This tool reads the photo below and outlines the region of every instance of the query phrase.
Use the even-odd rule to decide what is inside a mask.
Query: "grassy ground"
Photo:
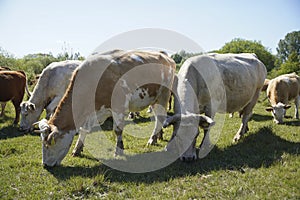
[[[266,102],[256,104],[253,117],[249,125],[250,131],[236,144],[232,144],[232,140],[240,124],[240,119],[236,116],[231,119],[227,117],[219,139],[213,150],[203,159],[188,163],[176,161],[164,168],[149,173],[127,173],[113,169],[103,164],[93,157],[91,153],[85,149],[81,157],[73,158],[69,153],[63,161],[62,166],[49,169],[43,168],[41,164],[41,142],[39,136],[32,133],[19,133],[16,127],[11,126],[14,116],[14,111],[10,102],[8,105],[4,117],[0,118],[0,199],[96,199],[100,198],[107,199],[252,199],[300,199],[300,121],[293,119],[285,119],[286,123],[282,125],[274,125],[271,115],[264,110]],[[149,134],[139,136],[128,134],[133,126],[129,125],[124,136],[125,151],[129,153],[143,153],[162,150],[170,137],[171,129],[166,129],[165,141],[159,141],[159,145],[150,148],[145,147]],[[147,132],[151,129],[151,121],[147,114],[143,113],[144,117],[136,121],[142,133]],[[107,127],[105,132],[101,134],[106,136],[109,140],[114,141],[114,135]],[[287,113],[292,116],[294,111],[293,107]]]

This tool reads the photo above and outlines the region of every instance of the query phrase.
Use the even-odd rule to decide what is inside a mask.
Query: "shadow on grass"
[[[104,174],[106,179],[112,182],[138,182],[148,183],[168,181],[169,180],[176,177],[183,177],[187,175],[206,174],[211,171],[222,170],[235,170],[245,174],[244,167],[248,167],[257,169],[261,167],[268,167],[281,160],[284,153],[299,155],[300,143],[296,143],[285,140],[274,134],[270,128],[264,127],[257,132],[249,136],[242,139],[239,143],[224,149],[220,149],[216,147],[203,159],[188,163],[177,160],[168,166],[157,171],[145,173],[127,173],[116,170],[102,164],[94,167],[86,167],[78,166],[74,167],[62,166],[47,169],[58,179],[67,179],[73,176],[93,177],[100,173]],[[122,162],[129,162],[137,159],[140,155],[136,155],[127,157],[126,161],[119,161]],[[106,160],[104,163],[115,162],[112,160]],[[157,152],[157,156],[160,156],[161,152]]]
[[[22,136],[25,134],[23,133],[18,131],[18,127],[14,126],[10,125],[12,126],[3,127],[5,128],[0,129],[0,140],[5,139],[17,137]]]
[[[258,122],[263,121],[268,121],[273,120],[273,117],[270,115],[263,115],[255,113],[253,114],[251,119]]]
[[[1,129],[0,130],[0,140],[12,138],[17,137],[23,136],[25,135],[40,136],[40,134],[32,132],[27,132],[19,131],[19,126],[11,125],[6,127],[5,127]]]
[[[0,116],[0,124],[6,123],[13,124],[13,122],[15,118],[10,116],[8,116],[5,114],[2,116]]]
[[[292,120],[294,121],[290,121],[284,122],[285,125],[292,126],[300,126],[300,121],[298,120]]]

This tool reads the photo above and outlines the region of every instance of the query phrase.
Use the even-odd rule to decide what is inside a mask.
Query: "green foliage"
[[[84,57],[80,55],[80,54],[79,52],[72,54],[71,52],[71,54],[67,52],[62,53],[58,54],[57,59],[61,61],[64,60],[84,60]]]
[[[22,70],[26,72],[27,77],[29,85],[30,85],[35,82],[36,76],[36,75],[41,73],[43,69],[51,63],[66,60],[84,60],[84,59],[83,55],[82,57],[79,52],[74,54],[73,53],[69,53],[66,51],[63,53],[59,53],[57,57],[53,56],[51,53],[47,54],[40,53],[34,54],[29,54],[25,56],[22,58],[16,58],[12,55],[0,47],[0,66],[5,66],[9,67],[13,70]]]
[[[176,64],[180,64],[182,60],[183,59],[181,55],[178,54],[180,53],[176,53],[172,55],[171,54],[171,58],[175,61]]]
[[[194,56],[200,55],[203,53],[191,53],[184,51],[186,50],[181,50],[181,51],[170,56],[172,57],[176,64],[176,69],[179,70],[180,68],[187,59]]]
[[[16,64],[16,60],[13,55],[7,52],[7,51],[0,47],[0,66],[4,66],[9,67],[9,68],[14,69]]]
[[[259,42],[255,41],[246,40],[238,38],[237,38],[235,39],[234,39],[230,42],[227,43],[219,50],[215,52],[220,53],[255,53],[260,60],[264,63],[268,71],[272,70],[274,67],[275,60],[275,56],[270,53],[270,51]]]
[[[287,62],[289,58],[290,55],[295,51],[298,56],[298,62],[300,59],[300,31],[294,31],[292,32],[287,34],[284,39],[280,39],[279,43],[278,44],[278,48],[276,48],[276,49],[278,53],[278,57],[281,63]]]
[[[282,63],[279,69],[277,69],[272,72],[274,77],[278,76],[278,75],[290,73],[295,72],[298,74],[300,74],[300,62],[298,58],[298,56],[296,52],[292,52],[289,56],[286,62]]]
[[[285,37],[285,38],[280,40],[278,44],[277,52],[278,52],[276,61],[276,65],[277,67],[272,70],[270,74],[270,77],[275,77],[284,74],[295,72],[300,75],[300,31],[293,31],[295,32],[288,33]]]

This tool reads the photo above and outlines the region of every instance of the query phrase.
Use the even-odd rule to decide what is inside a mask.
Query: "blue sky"
[[[52,52],[54,56],[61,51],[64,44],[68,48],[87,56],[99,45],[114,36],[127,31],[144,28],[160,28],[175,31],[188,37],[196,42],[206,51],[218,49],[234,38],[240,38],[259,41],[275,53],[278,42],[290,31],[300,30],[300,0],[249,0],[245,1],[229,0],[186,0],[182,1],[170,0],[116,0],[98,1],[56,0],[47,1],[29,0],[0,0],[0,46],[9,52],[18,57],[33,53],[47,53]]]

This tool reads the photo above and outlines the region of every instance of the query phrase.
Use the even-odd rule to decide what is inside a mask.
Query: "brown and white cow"
[[[271,107],[266,108],[267,111],[271,112],[274,119],[274,122],[278,124],[282,124],[283,122],[283,118],[285,117],[286,109],[290,108],[291,106],[292,105],[288,105],[289,101],[294,100],[295,104],[295,118],[299,120],[299,115],[298,110],[300,98],[300,77],[294,73],[289,73],[291,74],[287,74],[281,75],[269,81],[269,84],[267,90],[267,94]]]
[[[46,117],[48,120],[54,112],[58,104],[62,98],[70,82],[72,74],[75,70],[82,62],[77,60],[65,60],[67,61],[55,62],[51,63],[45,68],[43,70],[41,74],[29,100],[21,103],[21,112],[20,131],[27,131],[31,129],[34,122],[38,121],[40,116],[44,109],[46,110]]]
[[[258,98],[265,79],[267,72],[263,63],[257,58],[255,54],[248,54],[210,54],[197,56],[187,59],[179,71],[177,84],[175,85],[176,98],[174,110],[176,114],[165,121],[164,126],[168,126],[170,124],[174,124],[174,130],[172,138],[166,149],[178,153],[182,160],[193,160],[197,158],[195,146],[196,139],[199,133],[198,127],[199,123],[199,118],[194,116],[203,113],[213,119],[217,112],[223,113],[228,112],[230,113],[240,111],[242,115],[242,123],[237,133],[234,138],[234,141],[238,141],[243,134],[248,131],[248,122]],[[212,147],[209,137],[209,124],[204,129],[204,138],[200,146],[199,157],[204,157]],[[180,122],[179,115],[185,116]]]
[[[79,127],[89,130],[98,123],[102,124],[108,117],[113,116],[114,122],[114,131],[117,136],[116,153],[122,153],[123,149],[122,132],[124,125],[124,118],[126,113],[139,111],[153,105],[154,112],[156,121],[154,130],[148,143],[152,144],[156,142],[157,136],[161,129],[161,123],[165,117],[165,109],[169,100],[170,92],[168,88],[172,88],[173,81],[175,73],[175,62],[163,53],[147,51],[112,51],[111,53],[103,54],[94,54],[87,58],[81,66],[77,68],[72,77],[71,82],[64,96],[60,102],[54,114],[49,120],[43,120],[39,122],[42,140],[43,157],[42,161],[44,165],[49,166],[59,165],[69,150],[71,143],[76,132]],[[81,132],[75,148],[80,148],[83,144],[85,136]]]
[[[30,97],[30,93],[28,90],[27,84],[26,75],[24,71],[0,71],[0,102],[7,102],[11,100],[15,108],[15,112],[16,116],[15,117],[14,124],[16,124],[19,122],[20,108],[20,103],[22,102],[25,90],[25,88],[27,93]]]

